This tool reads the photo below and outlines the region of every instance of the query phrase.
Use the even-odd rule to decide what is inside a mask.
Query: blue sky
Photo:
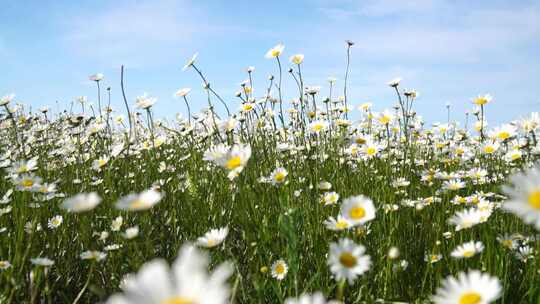
[[[136,96],[146,92],[159,98],[154,110],[162,117],[174,117],[171,113],[184,111],[183,103],[171,97],[176,90],[183,87],[193,87],[191,101],[196,109],[205,105],[200,81],[193,71],[182,72],[181,68],[194,52],[199,52],[198,63],[215,89],[222,94],[233,108],[239,106],[234,94],[246,77],[245,67],[255,66],[255,92],[262,96],[268,74],[277,73],[275,62],[264,58],[266,51],[279,42],[285,43],[284,57],[299,53],[305,54],[304,69],[306,84],[326,86],[328,76],[336,77],[341,88],[345,65],[345,39],[353,40],[349,98],[355,104],[371,101],[377,111],[395,104],[395,96],[385,83],[400,76],[404,87],[417,89],[421,94],[415,109],[429,121],[446,120],[445,103],[452,102],[454,119],[462,119],[464,110],[471,108],[470,99],[479,94],[491,93],[495,101],[488,106],[487,117],[494,123],[503,122],[540,109],[539,85],[540,81],[540,1],[499,1],[401,0],[219,1],[156,0],[150,1],[95,0],[91,1],[31,1],[3,0],[0,15],[0,61],[2,65],[0,95],[16,93],[17,99],[35,107],[48,105],[55,109],[57,100],[61,108],[66,108],[75,97],[84,95],[95,101],[95,84],[87,79],[89,75],[100,72],[105,74],[105,86],[112,86],[114,108],[122,111],[119,87],[120,65],[126,65],[127,94],[132,104]],[[292,80],[286,77],[287,99],[294,97],[295,90]]]

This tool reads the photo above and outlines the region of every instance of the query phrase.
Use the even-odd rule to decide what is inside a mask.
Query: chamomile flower
[[[0,270],[5,270],[13,266],[11,264],[9,261],[5,260],[0,260]]]
[[[100,261],[106,258],[107,254],[99,251],[86,251],[80,254],[80,258],[83,260],[91,260]]]
[[[471,270],[466,273],[464,272],[460,272],[457,277],[449,276],[443,281],[441,286],[437,289],[436,294],[432,297],[432,301],[436,304],[452,304],[456,303],[463,304],[485,304],[493,302],[499,298],[502,291],[502,287],[500,282],[497,278],[490,275],[482,273],[478,270]]]
[[[251,156],[251,147],[247,145],[236,144],[231,147],[220,145],[214,148],[211,148],[205,152],[204,157],[205,160],[211,161],[224,168],[230,171],[230,172],[239,173],[242,171]]]
[[[476,105],[481,106],[488,104],[492,100],[492,96],[488,94],[484,95],[480,95],[475,98],[474,98],[472,102]]]
[[[475,208],[468,209],[456,212],[449,220],[448,222],[456,226],[455,229],[457,231],[464,229],[470,228],[482,222],[482,218],[485,213]]]
[[[311,133],[315,134],[319,134],[327,130],[329,126],[329,123],[325,120],[318,120],[311,122],[308,127]]]
[[[484,250],[484,246],[482,242],[476,241],[469,241],[471,242],[464,243],[458,246],[451,252],[451,256],[458,259],[466,258],[470,258],[480,253]]]
[[[182,69],[184,71],[186,70],[194,64],[198,56],[198,53],[195,53],[188,61],[184,66]]]
[[[142,109],[147,109],[151,107],[157,102],[157,98],[148,96],[145,92],[142,96],[138,96],[136,99],[136,107]]]
[[[92,164],[92,169],[99,171],[108,163],[109,159],[108,157],[101,157],[101,158],[94,160]]]
[[[321,292],[316,292],[318,293],[310,294],[304,294],[297,298],[287,298],[285,302],[285,304],[326,304],[327,302],[324,296]]]
[[[304,59],[304,55],[302,54],[297,54],[290,57],[290,62],[294,64],[298,65],[302,63]]]
[[[375,218],[375,208],[372,201],[368,198],[362,195],[355,196],[349,197],[343,200],[341,207],[341,215],[349,221],[354,226],[358,225],[362,225]]]
[[[36,257],[38,258],[33,258],[30,260],[33,265],[48,267],[52,266],[55,262],[52,260],[46,257]]]
[[[16,187],[17,190],[22,191],[28,191],[33,192],[38,190],[42,180],[39,176],[37,176],[32,173],[25,173],[27,174],[22,174],[13,178],[13,183]]]
[[[183,97],[187,96],[191,91],[191,88],[181,88],[183,89],[179,89],[175,94],[175,97]]]
[[[336,243],[331,243],[329,256],[327,262],[336,281],[340,281],[346,279],[351,285],[357,277],[365,273],[371,267],[371,260],[370,256],[364,254],[366,250],[364,246],[355,244],[352,240],[346,238],[340,240]]]
[[[81,193],[67,199],[62,203],[61,207],[69,212],[73,212],[77,213],[82,212],[89,211],[93,209],[100,204],[102,200],[96,192],[92,192],[88,193]]]
[[[326,205],[333,205],[337,203],[340,197],[338,193],[333,191],[331,192],[325,192],[322,196],[322,200],[325,206]]]
[[[288,267],[287,263],[283,260],[279,259],[272,264],[271,269],[271,276],[280,281],[284,279],[286,276],[288,272]]]
[[[172,266],[172,271],[164,260],[156,259],[144,264],[137,274],[128,277],[122,286],[123,292],[112,296],[108,299],[107,304],[157,304],[168,303],[226,304],[229,300],[229,289],[227,285],[227,280],[231,273],[229,265],[221,265],[212,273],[207,273],[208,257],[196,248],[190,245],[184,245],[180,250],[178,257]]]
[[[61,215],[57,215],[48,220],[48,225],[47,225],[49,229],[55,229],[59,227],[63,222],[63,218]]]
[[[511,184],[504,187],[503,190],[509,197],[507,201],[503,203],[502,207],[506,210],[518,216],[526,223],[534,225],[538,231],[540,228],[540,165],[537,164],[536,166],[522,173],[515,174],[510,178]]]
[[[270,175],[270,182],[274,185],[282,184],[286,182],[286,179],[288,175],[288,171],[284,168],[280,167],[281,168],[276,168]]]
[[[135,226],[127,228],[123,234],[123,237],[128,240],[136,238],[139,234],[139,230],[140,231],[138,226]]]
[[[283,51],[284,49],[284,45],[280,43],[279,43],[268,51],[265,56],[265,57],[269,59],[279,57]]]
[[[89,80],[98,82],[99,81],[103,80],[104,79],[104,75],[101,73],[96,73],[98,74],[94,74],[89,76]]]
[[[337,218],[331,217],[330,217],[322,223],[325,225],[327,229],[335,231],[339,231],[348,229],[354,226],[349,221],[341,215],[338,215]]]
[[[130,194],[121,198],[115,205],[117,209],[125,210],[136,211],[146,210],[151,208],[159,202],[163,197],[161,193],[153,189],[149,189],[138,194]]]
[[[203,236],[198,238],[197,241],[197,245],[203,247],[207,248],[211,248],[215,247],[219,245],[224,241],[228,234],[228,227],[224,227],[217,229],[213,229],[209,231]]]

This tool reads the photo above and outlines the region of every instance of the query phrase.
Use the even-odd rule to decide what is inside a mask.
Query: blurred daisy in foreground
[[[187,303],[210,304],[223,304],[228,302],[229,290],[226,282],[232,271],[225,265],[220,265],[213,273],[207,274],[208,260],[206,255],[190,245],[184,245],[180,250],[178,257],[172,266],[172,271],[163,259],[155,259],[145,264],[136,275],[129,276],[122,285],[123,293],[114,295],[108,299],[107,304],[138,304]]]
[[[32,257],[31,262],[33,265],[49,267],[53,265],[54,265],[55,262],[52,260],[48,258],[44,257],[45,258],[39,257],[37,258],[33,258]]]
[[[89,211],[93,209],[100,204],[102,200],[96,192],[91,192],[89,193],[81,193],[67,199],[62,203],[61,207],[66,210],[70,212],[74,212],[76,213],[80,212]]]
[[[537,230],[540,230],[540,165],[537,164],[536,166],[528,170],[524,173],[518,173],[510,178],[511,186],[505,186],[503,189],[505,193],[511,198],[502,205],[504,209],[513,213],[520,217],[524,222],[535,226]]]
[[[321,292],[316,292],[318,293],[310,294],[304,294],[297,298],[290,298],[286,299],[285,304],[326,304],[327,302],[324,296]]]
[[[499,298],[501,294],[502,288],[501,284],[498,279],[488,274],[484,274],[477,270],[472,270],[466,273],[462,272],[458,274],[457,278],[452,276],[448,277],[443,281],[442,286],[438,288],[432,299],[436,304],[451,304],[455,303],[464,304],[485,304],[493,302]]]
[[[352,240],[346,238],[341,240],[337,243],[331,243],[329,256],[327,262],[333,275],[334,275],[336,281],[340,281],[346,278],[350,285],[353,283],[356,278],[366,272],[371,267],[371,260],[370,256],[364,254],[366,250],[364,246],[355,244]]]
[[[130,194],[120,199],[116,204],[116,208],[123,210],[137,211],[146,210],[151,208],[159,202],[163,198],[162,194],[155,190],[150,189],[138,194]]]
[[[281,259],[274,262],[271,267],[271,275],[278,280],[283,280],[286,276],[288,272],[288,266],[284,260]]]
[[[210,248],[215,247],[219,245],[224,241],[228,234],[228,227],[223,227],[225,228],[213,229],[209,231],[203,236],[198,238],[197,241],[197,245],[203,247]]]
[[[464,243],[455,248],[451,253],[451,256],[455,258],[461,259],[462,258],[468,258],[472,257],[481,252],[484,250],[484,246],[482,242],[477,241],[477,242],[473,241],[469,241],[471,242]]]

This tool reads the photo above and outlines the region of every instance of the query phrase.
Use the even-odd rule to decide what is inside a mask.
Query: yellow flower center
[[[496,149],[492,146],[487,146],[484,148],[484,152],[490,154],[494,152],[495,150]]]
[[[130,205],[131,208],[134,209],[138,209],[144,206],[145,204],[143,200],[137,199],[133,201],[132,202]]]
[[[463,252],[463,256],[468,258],[474,256],[475,252],[472,250],[468,250]]]
[[[376,154],[377,150],[373,147],[369,147],[366,149],[366,153],[371,156],[372,155]]]
[[[285,266],[281,263],[277,265],[275,269],[275,272],[278,274],[284,274],[285,272]]]
[[[209,247],[213,247],[217,245],[217,243],[215,239],[208,239],[207,242],[207,246]]]
[[[479,105],[483,105],[487,104],[488,100],[487,99],[483,97],[478,97],[480,98],[476,98],[474,102],[475,104]]]
[[[357,265],[357,259],[351,253],[347,252],[343,252],[340,256],[339,259],[340,263],[344,266],[348,268],[351,268]]]
[[[161,302],[161,304],[196,304],[196,302],[194,301],[181,296],[173,296],[175,297],[168,298]]]
[[[322,124],[316,124],[313,126],[313,130],[315,131],[319,131],[322,130],[323,126]]]
[[[336,223],[335,227],[340,230],[348,228],[349,225],[347,221],[343,220],[338,220]]]
[[[540,210],[540,188],[535,191],[534,191],[529,195],[528,200],[529,204],[534,208]]]
[[[28,187],[32,187],[34,185],[34,181],[30,179],[26,179],[21,182],[21,184],[22,186],[28,188]]]
[[[384,116],[379,119],[380,123],[384,124],[388,124],[390,122],[390,118],[388,116]]]
[[[352,219],[357,220],[362,219],[364,216],[365,218],[366,213],[365,209],[362,207],[358,206],[350,209],[349,214]]]
[[[502,133],[501,131],[498,135],[498,138],[502,140],[505,140],[509,138],[510,137],[510,133],[509,133],[505,131],[504,131]]]
[[[502,243],[503,246],[507,248],[512,248],[513,246],[513,241],[508,239],[507,240],[503,240]]]
[[[459,304],[476,304],[481,303],[482,298],[481,297],[477,292],[467,292],[461,296],[459,300]]]
[[[355,140],[355,144],[356,143],[360,145],[365,143],[367,141],[363,138],[356,138]]]
[[[274,178],[276,182],[280,183],[284,181],[286,176],[283,172],[280,172],[276,173]]]
[[[275,49],[271,51],[271,55],[272,57],[276,57],[280,55],[281,53],[281,51],[276,49]]]
[[[226,168],[230,170],[233,170],[241,166],[241,158],[238,156],[237,156],[230,158],[226,163]]]

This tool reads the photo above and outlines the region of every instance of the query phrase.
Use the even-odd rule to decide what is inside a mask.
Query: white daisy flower
[[[102,200],[96,192],[92,192],[88,193],[81,193],[67,199],[62,203],[61,207],[66,210],[70,212],[76,212],[74,213],[89,211],[93,209],[100,204]]]
[[[365,273],[371,267],[371,260],[370,256],[364,254],[366,250],[364,246],[355,244],[354,242],[346,238],[341,240],[337,243],[331,243],[329,256],[327,262],[333,275],[334,275],[336,281],[340,281],[346,279],[351,285],[357,277]]]
[[[341,215],[354,225],[362,225],[369,221],[373,220],[375,217],[375,213],[376,211],[372,201],[368,198],[362,195],[357,195],[359,196],[354,196],[344,199],[341,206]]]
[[[435,304],[452,304],[456,303],[465,304],[485,304],[493,302],[499,298],[502,291],[502,287],[500,282],[497,278],[490,275],[481,273],[479,270],[472,270],[466,273],[460,272],[457,277],[449,276],[443,281],[442,286],[437,289],[436,293],[432,298]]]
[[[470,258],[483,251],[484,250],[484,246],[482,242],[478,241],[469,241],[471,242],[464,243],[458,246],[451,252],[451,256],[458,259],[466,258]]]
[[[288,298],[286,299],[285,304],[326,304],[327,302],[324,296],[321,292],[317,292],[313,294],[304,294],[297,298]]]
[[[451,224],[456,225],[455,230],[457,231],[469,228],[482,222],[483,217],[486,213],[474,208],[468,209],[456,212],[448,221]]]
[[[153,189],[148,190],[144,191],[139,194],[130,194],[120,199],[115,205],[117,209],[125,210],[136,211],[146,210],[151,208],[159,202],[163,197],[161,193]]]
[[[219,245],[224,241],[228,234],[228,227],[225,227],[217,229],[213,229],[209,231],[203,236],[198,238],[197,241],[197,245],[203,247],[210,248],[215,247]]]
[[[274,262],[271,267],[271,275],[278,280],[283,280],[286,276],[288,272],[288,266],[284,260],[281,259]]]
[[[48,225],[49,229],[55,229],[59,227],[62,223],[63,222],[63,218],[61,215],[57,215],[52,218],[48,220]]]
[[[122,285],[123,293],[114,295],[108,299],[107,304],[124,304],[175,303],[222,304],[229,303],[229,289],[227,285],[227,280],[231,273],[229,265],[221,265],[212,273],[208,274],[207,270],[208,264],[208,257],[196,248],[190,245],[184,245],[180,250],[178,257],[172,266],[172,271],[164,260],[156,259],[143,265],[137,274],[128,276]]]
[[[526,223],[534,225],[538,231],[540,229],[540,165],[535,166],[524,173],[520,173],[510,177],[511,185],[503,188],[504,191],[510,198],[502,204],[503,209],[513,213],[520,217]]]

